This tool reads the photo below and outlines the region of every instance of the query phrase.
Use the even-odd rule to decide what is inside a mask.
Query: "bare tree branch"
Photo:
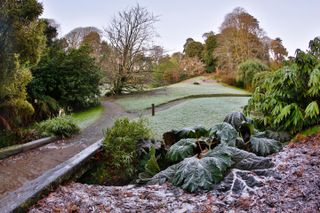
[[[157,17],[150,13],[144,8],[137,5],[136,6],[118,13],[111,21],[110,25],[104,30],[109,44],[111,48],[112,54],[109,55],[109,66],[107,71],[109,79],[112,85],[113,93],[120,94],[126,85],[136,83],[134,80],[137,74],[145,71],[146,66],[143,65],[142,61],[144,57],[143,56],[151,46],[153,37],[155,36],[154,23],[158,21]]]

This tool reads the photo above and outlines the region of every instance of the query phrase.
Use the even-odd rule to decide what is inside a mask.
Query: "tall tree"
[[[232,13],[226,15],[225,19],[220,28],[221,31],[219,35],[217,35],[218,45],[213,54],[218,58],[219,63],[218,64],[219,68],[225,72],[229,75],[235,76],[235,72],[237,65],[251,58],[254,59],[254,58],[259,59],[262,61],[268,61],[269,59],[268,49],[264,43],[263,40],[265,33],[260,26],[258,20],[254,17],[248,13],[242,8],[235,8]]]
[[[42,5],[35,0],[22,0],[18,1],[14,0],[2,0],[0,3],[0,84],[0,126],[9,129],[12,124],[21,119],[24,115],[32,113],[33,109],[31,105],[27,100],[26,86],[31,79],[30,67],[35,65],[39,60],[45,45],[46,40],[43,33],[44,23],[38,18],[42,12]]]
[[[212,72],[215,70],[216,64],[216,59],[213,54],[214,51],[217,46],[217,41],[216,36],[212,31],[203,34],[203,38],[205,39],[204,49],[202,53],[202,61],[204,62],[206,71],[208,72]]]
[[[316,37],[312,40],[309,42],[309,48],[308,52],[315,56],[320,60],[320,36],[319,36],[317,37]]]
[[[185,45],[184,44],[184,49],[183,51],[187,57],[198,57],[196,58],[201,59],[203,50],[204,50],[204,47],[202,43],[189,38],[188,40],[187,38]]]
[[[282,41],[278,36],[277,38],[271,41],[270,47],[271,53],[272,51],[273,58],[276,62],[280,63],[284,61],[286,56],[288,55],[288,53],[285,47],[283,46]]]
[[[131,87],[135,87],[137,82],[134,80],[142,76],[145,71],[145,67],[141,60],[143,60],[145,54],[151,45],[151,41],[155,35],[153,24],[157,21],[157,17],[156,17],[144,8],[137,5],[121,12],[111,20],[110,26],[105,29],[106,36],[111,49],[111,51],[108,57],[108,67],[106,71],[111,88],[112,93],[117,94],[121,94],[123,90]]]

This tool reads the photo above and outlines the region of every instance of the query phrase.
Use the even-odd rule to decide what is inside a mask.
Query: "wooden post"
[[[152,104],[152,116],[156,115],[155,114],[155,106],[156,105]]]

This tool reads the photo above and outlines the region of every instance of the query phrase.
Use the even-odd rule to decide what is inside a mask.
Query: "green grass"
[[[89,109],[85,111],[73,113],[71,116],[75,121],[78,126],[82,129],[83,129],[89,126],[94,123],[97,119],[99,119],[102,114],[103,110],[103,108],[100,104],[100,106],[94,107]]]
[[[300,133],[301,135],[308,136],[313,135],[319,133],[320,133],[320,125],[315,125],[317,126],[314,126],[305,130]]]
[[[166,87],[162,87],[151,90],[144,94],[140,94],[136,95],[122,97],[115,101],[119,104],[127,111],[137,111],[145,109],[151,107],[151,104],[159,105],[174,100],[183,98],[188,96],[195,95],[221,94],[248,94],[247,91],[236,88],[237,89],[217,83],[211,82],[205,82],[202,80],[206,77],[195,77],[197,78],[190,79],[186,82],[177,83]],[[193,82],[198,81],[201,85],[194,85]]]
[[[247,104],[249,97],[218,97],[214,98],[203,98],[188,100],[170,108],[164,111],[156,112],[155,116],[144,116],[149,122],[150,127],[153,131],[157,139],[161,139],[163,133],[172,129],[180,129],[186,127],[192,127],[198,125],[202,125],[208,128],[212,127],[214,124],[222,122],[227,114],[233,111],[242,111],[242,107]]]

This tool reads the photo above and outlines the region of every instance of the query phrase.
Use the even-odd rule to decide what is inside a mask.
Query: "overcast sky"
[[[291,56],[297,47],[303,50],[307,48],[308,42],[316,36],[320,36],[320,0],[111,0],[38,0],[44,4],[44,10],[43,17],[55,19],[60,26],[60,37],[77,27],[95,26],[101,29],[107,26],[111,18],[119,11],[135,5],[138,3],[154,14],[160,16],[160,20],[155,26],[160,37],[156,39],[155,44],[163,46],[168,52],[181,51],[186,39],[190,37],[196,40],[202,41],[202,34],[210,31],[219,32],[219,28],[226,14],[232,12],[233,9],[240,6],[260,21],[260,25],[266,32],[270,38],[280,37]]]

